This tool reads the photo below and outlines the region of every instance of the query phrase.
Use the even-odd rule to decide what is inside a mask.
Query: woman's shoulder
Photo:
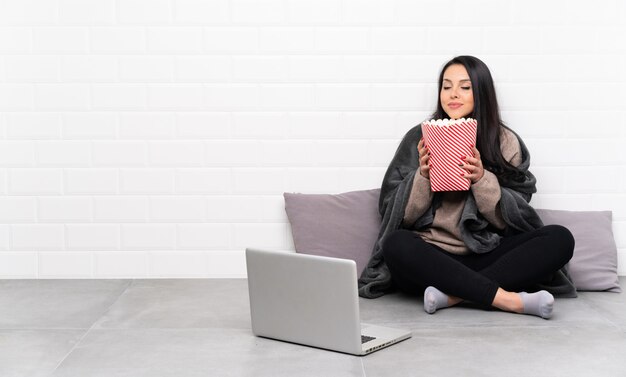
[[[502,155],[506,161],[510,163],[515,166],[519,165],[522,161],[521,156],[521,149],[519,139],[516,133],[515,134],[512,130],[505,126],[502,125],[500,135],[500,144]]]
[[[418,143],[422,136],[421,123],[416,125],[407,131],[402,138],[398,146],[398,149],[404,149],[402,148],[412,147]]]
[[[408,140],[417,138],[418,136],[421,137],[422,131],[422,122],[421,122],[410,129],[406,132],[403,138],[403,140]]]

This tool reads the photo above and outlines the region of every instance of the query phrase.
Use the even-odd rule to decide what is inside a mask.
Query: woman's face
[[[443,76],[443,81],[440,96],[440,101],[444,111],[446,112],[450,119],[458,119],[467,116],[473,112],[474,106],[474,100],[471,82],[467,71],[463,65],[459,64],[453,64],[446,69]]]

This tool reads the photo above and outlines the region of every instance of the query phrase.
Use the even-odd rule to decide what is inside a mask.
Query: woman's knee
[[[575,240],[570,230],[562,225],[553,224],[555,225],[548,225],[544,227],[544,231],[548,233],[550,238],[552,239],[557,248],[562,254],[563,258],[568,261],[572,258],[574,251],[575,244]]]
[[[382,249],[384,259],[388,262],[397,262],[402,260],[410,248],[411,242],[415,237],[412,232],[404,229],[400,229],[394,231],[383,240]]]

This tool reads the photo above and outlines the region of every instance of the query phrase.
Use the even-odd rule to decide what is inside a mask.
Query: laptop
[[[246,256],[252,329],[253,333],[258,336],[356,355],[366,355],[373,352],[411,337],[411,331],[364,324],[360,322],[356,264],[353,260],[342,259],[280,251],[274,251],[246,248]]]

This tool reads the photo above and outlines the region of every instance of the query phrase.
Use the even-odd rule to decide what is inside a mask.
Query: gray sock
[[[432,314],[438,309],[445,308],[449,306],[448,301],[449,296],[432,286],[428,286],[424,292],[424,308],[427,313]]]
[[[543,290],[530,294],[526,292],[520,292],[519,294],[522,300],[524,308],[523,309],[523,313],[528,314],[539,316],[545,319],[549,319],[552,315],[553,306],[554,298],[548,291]]]

